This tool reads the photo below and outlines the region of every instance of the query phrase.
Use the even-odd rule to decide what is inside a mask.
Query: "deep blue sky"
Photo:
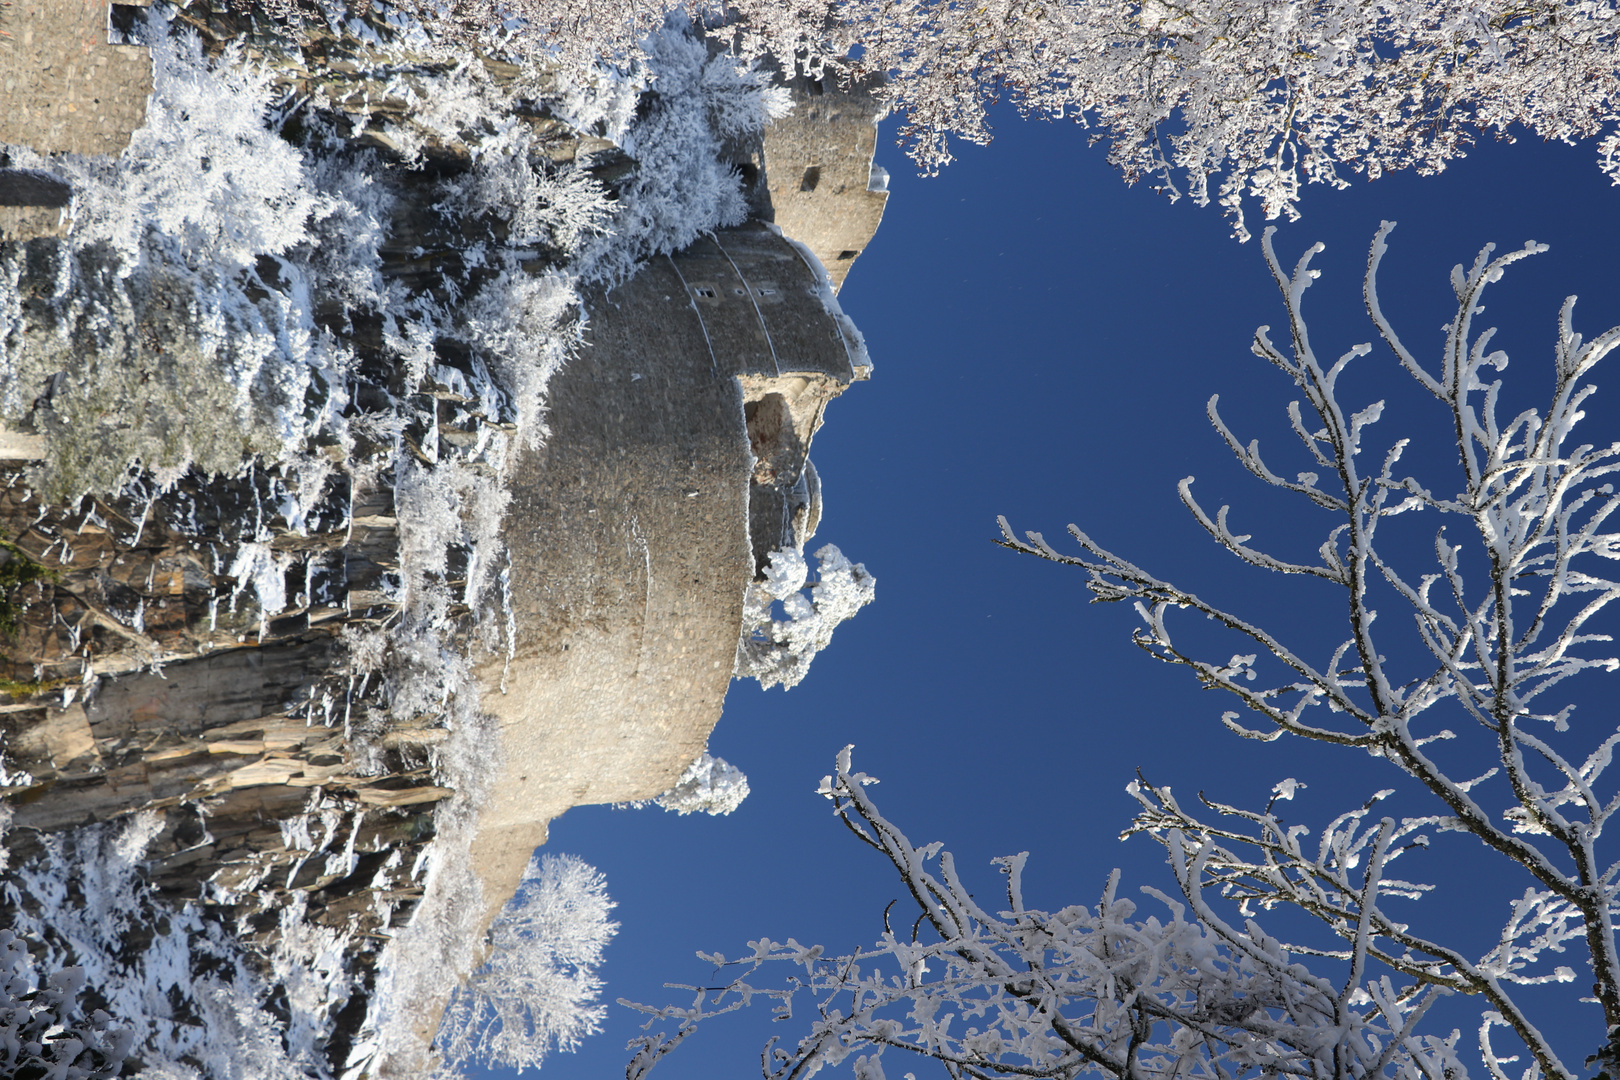
[[[748,773],[753,795],[728,819],[580,807],[553,824],[550,850],[576,853],[605,872],[622,929],[606,955],[607,998],[676,1001],[660,984],[708,978],[696,949],[738,953],[758,935],[818,942],[837,952],[874,941],[898,885],[876,854],[854,843],[812,791],[841,746],[854,742],[858,767],[880,777],[879,804],[917,840],[943,839],[988,891],[999,888],[990,857],[1030,850],[1025,889],[1031,905],[1092,904],[1110,868],[1123,867],[1126,885],[1172,886],[1157,844],[1116,840],[1134,805],[1122,791],[1139,766],[1154,780],[1252,805],[1285,775],[1309,781],[1295,813],[1315,826],[1392,779],[1364,761],[1297,745],[1241,743],[1216,721],[1227,706],[1129,645],[1130,612],[1088,605],[1082,574],[993,547],[995,514],[1057,539],[1071,520],[1145,567],[1308,639],[1342,618],[1342,601],[1308,582],[1258,580],[1217,549],[1176,502],[1175,481],[1192,472],[1207,503],[1232,502],[1241,529],[1300,553],[1316,547],[1324,519],[1272,497],[1238,471],[1202,416],[1205,400],[1219,390],[1228,419],[1287,461],[1286,383],[1247,351],[1257,323],[1285,324],[1256,242],[1238,245],[1218,211],[1124,185],[1076,126],[1024,122],[1004,112],[990,148],[967,147],[941,177],[920,180],[888,139],[879,144],[893,192],[881,231],[851,273],[840,300],[867,336],[876,375],[833,404],[813,450],[826,495],[818,544],[831,541],[877,575],[877,603],[841,628],[802,686],[786,693],[735,682],[710,748]],[[1591,147],[1484,145],[1439,177],[1392,176],[1343,191],[1309,188],[1302,221],[1281,228],[1277,249],[1288,264],[1313,240],[1326,241],[1311,328],[1323,355],[1372,338],[1358,290],[1368,243],[1381,217],[1399,221],[1383,271],[1385,308],[1423,358],[1432,358],[1452,308],[1446,273],[1492,239],[1506,249],[1534,237],[1553,249],[1511,273],[1490,308],[1520,380],[1545,380],[1558,301],[1578,291],[1577,325],[1591,335],[1620,321],[1620,196],[1598,172]],[[761,1042],[773,1033],[793,1042],[803,1029],[771,1025],[763,1009],[699,1034],[654,1072],[662,1080],[757,1077]],[[1483,933],[1523,883],[1469,875],[1458,840],[1406,873],[1450,886],[1417,907]],[[619,1077],[639,1017],[613,1005],[606,1033],[544,1067],[554,1079]],[[1602,1032],[1595,1006],[1575,1006],[1558,1017],[1572,1065]],[[1372,445],[1439,418],[1397,382],[1402,395]],[[1619,411],[1601,394],[1590,411],[1605,441]],[[1478,1013],[1466,1001],[1450,1019],[1471,1046]],[[1383,349],[1360,363],[1379,378],[1394,368]]]

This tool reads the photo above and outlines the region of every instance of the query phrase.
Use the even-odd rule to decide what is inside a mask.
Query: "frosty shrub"
[[[451,1069],[468,1064],[536,1069],[551,1050],[573,1051],[582,1038],[598,1031],[606,1008],[595,1002],[603,982],[594,974],[604,949],[619,927],[607,917],[612,907],[602,875],[575,856],[550,854],[533,858],[517,891],[491,928],[488,959],[456,993],[445,1014],[436,1042]]]
[[[819,563],[818,580],[804,593],[809,568],[802,553],[791,548],[772,552],[764,581],[750,583],[745,596],[742,632],[734,672],[737,677],[755,677],[766,690],[778,684],[790,689],[804,678],[814,657],[829,644],[833,630],[875,597],[875,580],[862,564],[851,564],[836,546],[829,544],[815,552]],[[781,620],[773,618],[773,604],[780,602],[787,617]]]
[[[119,1076],[133,1040],[133,1031],[115,1026],[106,1011],[96,1010],[86,1017],[78,1000],[87,980],[83,968],[69,967],[48,975],[43,986],[38,986],[27,945],[11,930],[0,930],[0,1074],[9,1077],[49,1077],[55,1080],[104,1080]]]
[[[1316,246],[1289,273],[1262,242],[1289,319],[1286,345],[1259,328],[1252,349],[1300,391],[1286,422],[1303,447],[1305,470],[1284,469],[1230,429],[1211,398],[1208,417],[1248,473],[1334,519],[1311,561],[1264,552],[1229,527],[1227,506],[1208,514],[1184,479],[1180,494],[1199,524],[1249,568],[1318,579],[1343,592],[1308,620],[1344,637],[1306,648],[1138,567],[1071,525],[1077,556],[1002,524],[1005,546],[1083,570],[1098,601],[1129,602],[1141,622],[1134,639],[1147,653],[1236,698],[1261,726],[1226,711],[1222,723],[1244,739],[1301,738],[1387,765],[1390,785],[1309,827],[1279,812],[1306,784],[1286,778],[1253,810],[1200,798],[1189,806],[1146,777],[1127,785],[1141,809],[1131,828],[1164,844],[1180,896],[1145,890],[1166,912],[1143,920],[1110,883],[1096,908],[1027,909],[1020,895],[1025,854],[997,860],[1006,878],[1006,904],[981,905],[939,844],[915,845],[879,812],[845,750],[821,789],[856,835],[888,857],[917,910],[897,916],[874,947],[834,959],[791,941],[755,941],[727,980],[695,991],[691,1006],[634,1006],[677,1027],[642,1039],[628,1075],[636,1080],[708,1018],[764,995],[807,1022],[797,1043],[766,1053],[767,1078],[802,1078],[851,1057],[861,1080],[881,1080],[885,1053],[936,1059],[952,1077],[1309,1077],[1315,1080],[1465,1080],[1459,1033],[1423,1035],[1424,1017],[1437,998],[1461,992],[1479,1002],[1478,1058],[1492,1080],[1509,1080],[1508,1063],[1523,1060],[1521,1080],[1570,1080],[1583,1074],[1541,1034],[1552,1018],[1592,1007],[1589,1046],[1605,1066],[1620,1060],[1620,965],[1613,918],[1620,905],[1620,852],[1603,831],[1620,806],[1610,767],[1619,739],[1610,710],[1580,724],[1574,716],[1577,675],[1620,671],[1602,616],[1620,592],[1612,570],[1620,535],[1604,528],[1619,506],[1620,443],[1593,445],[1574,436],[1593,393],[1590,370],[1620,344],[1620,326],[1588,339],[1573,330],[1573,296],[1559,311],[1548,400],[1502,417],[1506,355],[1490,348],[1495,329],[1476,327],[1485,292],[1512,264],[1546,249],[1535,243],[1497,257],[1490,246],[1451,274],[1458,305],[1437,363],[1423,364],[1381,312],[1376,278],[1392,225],[1385,222],[1372,244],[1363,291],[1369,316],[1397,362],[1395,377],[1434,401],[1443,448],[1412,473],[1399,469],[1410,438],[1396,438],[1368,463],[1384,400],[1353,407],[1341,401],[1341,375],[1372,346],[1356,344],[1326,363],[1312,349],[1302,309]],[[1405,873],[1440,832],[1474,837],[1471,873],[1523,887],[1491,942],[1476,949],[1455,909],[1416,905],[1433,887]],[[1288,940],[1259,920],[1277,907],[1292,908]],[[1229,660],[1206,642],[1224,635],[1241,643]],[[1376,815],[1390,797],[1418,813]],[[1388,619],[1390,607],[1405,607],[1411,621]]]
[[[684,771],[676,785],[652,801],[664,809],[683,815],[700,812],[715,816],[728,815],[746,799],[750,791],[747,779],[740,769],[706,751]]]
[[[634,122],[611,134],[638,163],[637,172],[622,192],[612,231],[584,245],[576,267],[585,278],[613,282],[624,280],[648,257],[682,250],[708,230],[742,223],[747,212],[737,172],[724,160],[724,141],[760,131],[770,120],[787,114],[791,104],[784,90],[771,86],[767,72],[724,52],[711,57],[705,40],[682,17],[676,15],[642,42],[651,90]]]

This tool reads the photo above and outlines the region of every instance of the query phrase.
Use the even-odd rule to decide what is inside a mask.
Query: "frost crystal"
[[[740,769],[706,751],[692,765],[688,766],[675,786],[653,800],[659,806],[682,815],[701,812],[716,816],[728,815],[742,803],[750,791],[747,779]]]

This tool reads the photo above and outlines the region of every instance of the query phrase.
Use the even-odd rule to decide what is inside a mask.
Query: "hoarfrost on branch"
[[[1382,400],[1354,411],[1339,398],[1340,376],[1372,347],[1360,344],[1327,362],[1311,346],[1302,309],[1316,244],[1287,272],[1264,237],[1263,250],[1289,315],[1288,343],[1278,346],[1261,326],[1252,349],[1301,389],[1287,416],[1312,469],[1289,479],[1227,425],[1212,397],[1207,416],[1244,468],[1255,477],[1328,511],[1336,522],[1311,562],[1263,552],[1229,526],[1227,506],[1210,515],[1184,478],[1180,497],[1202,527],[1243,562],[1266,571],[1314,576],[1344,590],[1348,603],[1346,635],[1326,658],[1313,659],[1258,624],[1136,566],[1070,525],[1084,555],[1062,554],[1035,532],[1020,540],[1002,518],[1004,546],[1085,570],[1097,601],[1128,601],[1142,620],[1134,641],[1160,661],[1188,668],[1204,686],[1230,693],[1261,720],[1256,729],[1228,711],[1221,721],[1240,736],[1268,740],[1288,735],[1371,754],[1390,763],[1404,789],[1414,780],[1433,802],[1425,816],[1374,819],[1374,806],[1400,789],[1383,790],[1333,820],[1315,843],[1272,811],[1293,785],[1256,812],[1201,797],[1195,808],[1145,779],[1129,787],[1141,808],[1133,828],[1164,843],[1182,892],[1200,919],[1213,918],[1209,890],[1252,910],[1288,904],[1318,917],[1342,944],[1308,951],[1382,965],[1423,986],[1479,995],[1484,1005],[1478,1039],[1485,1066],[1496,1080],[1508,1078],[1492,1032],[1506,1027],[1530,1053],[1529,1076],[1577,1076],[1542,1035],[1518,986],[1576,982],[1592,986],[1611,1045],[1620,1035],[1620,955],[1614,936],[1620,860],[1599,842],[1620,801],[1608,772],[1620,732],[1573,722],[1572,677],[1620,669],[1599,617],[1620,595],[1620,584],[1603,565],[1620,554],[1620,533],[1604,530],[1620,502],[1612,477],[1620,468],[1620,443],[1594,446],[1573,437],[1594,389],[1587,376],[1620,342],[1620,326],[1588,339],[1573,329],[1574,296],[1559,310],[1550,397],[1544,406],[1500,416],[1507,355],[1490,347],[1495,328],[1476,328],[1485,292],[1511,265],[1547,249],[1533,242],[1498,256],[1490,245],[1450,275],[1457,303],[1437,366],[1423,364],[1380,310],[1376,279],[1393,223],[1384,222],[1371,245],[1364,287],[1366,311],[1406,375],[1443,406],[1460,474],[1435,481],[1401,470],[1407,437],[1373,457],[1369,434],[1384,410]],[[1423,847],[1438,830],[1472,834],[1492,874],[1519,873],[1527,879],[1495,946],[1481,956],[1417,931],[1378,904],[1379,895],[1419,898],[1430,886],[1387,877],[1373,888],[1356,868]],[[1172,637],[1172,612],[1199,612],[1255,649],[1222,661]],[[1388,519],[1418,512],[1440,516],[1428,566],[1416,566]],[[1377,596],[1409,608],[1415,633],[1404,642],[1372,606]],[[1255,682],[1259,657],[1267,657],[1278,678]],[[1583,976],[1556,959],[1583,954]],[[1442,726],[1441,705],[1448,707],[1461,731]]]
[[[1125,1078],[1285,1075],[1321,1078],[1387,1075],[1405,1080],[1466,1079],[1455,1041],[1414,1034],[1416,1024],[1443,987],[1399,988],[1387,977],[1370,981],[1359,997],[1360,966],[1343,985],[1313,975],[1252,920],[1237,927],[1151,888],[1143,890],[1164,913],[1138,917],[1134,901],[1118,896],[1119,872],[1109,876],[1096,907],[1077,905],[1050,912],[1026,907],[1021,891],[1026,853],[996,860],[1004,880],[1005,905],[985,906],[975,896],[940,843],[916,845],[879,811],[867,789],[876,779],[853,769],[848,747],[820,788],[853,834],[888,857],[915,906],[896,917],[893,903],[884,913],[885,934],[872,947],[836,957],[794,941],[754,940],[741,958],[698,954],[728,975],[714,986],[676,986],[694,994],[690,1007],[620,1003],[678,1026],[634,1041],[627,1080],[640,1080],[705,1020],[746,1007],[755,996],[774,1001],[780,1020],[808,1012],[808,1032],[790,1047],[767,1046],[763,1071],[768,1080],[799,1080],[851,1059],[858,1079],[883,1080],[885,1053],[943,1061],[950,1076],[1071,1078],[1091,1074]],[[1362,875],[1364,888],[1377,892],[1387,849],[1381,848]],[[798,971],[782,980],[758,978],[768,968]]]
[[[706,751],[685,770],[676,785],[653,800],[664,809],[683,815],[700,812],[715,816],[728,815],[745,800],[750,791],[747,779],[740,769]]]
[[[1209,0],[1031,4],[1018,0],[963,4],[937,0],[742,0],[724,5],[688,0],[681,6],[747,61],[768,53],[791,61],[814,78],[887,77],[882,96],[904,117],[899,136],[925,173],[951,162],[948,137],[989,142],[988,107],[1005,97],[1022,112],[1081,123],[1129,182],[1147,178],[1172,196],[1222,204],[1239,236],[1247,239],[1241,200],[1257,198],[1266,217],[1295,216],[1303,184],[1345,186],[1353,173],[1373,178],[1394,170],[1441,171],[1483,135],[1512,139],[1520,128],[1546,140],[1596,139],[1600,168],[1620,182],[1620,4],[1615,0],[1563,0],[1483,5],[1465,0],[1307,0]],[[562,69],[583,71],[601,58],[630,69],[646,55],[644,41],[664,20],[666,0],[402,0],[395,6],[439,34],[493,48],[544,54]]]

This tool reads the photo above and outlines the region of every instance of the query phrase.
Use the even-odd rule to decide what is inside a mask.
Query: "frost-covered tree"
[[[745,56],[793,57],[817,78],[885,74],[889,104],[905,113],[900,135],[917,163],[930,173],[951,160],[946,137],[988,142],[987,106],[1004,97],[1024,112],[1081,122],[1130,182],[1147,176],[1172,195],[1222,203],[1240,236],[1247,237],[1240,200],[1258,198],[1267,217],[1295,216],[1302,183],[1343,185],[1357,172],[1371,178],[1399,168],[1440,171],[1484,134],[1511,139],[1519,130],[1566,142],[1597,137],[1601,168],[1620,181],[1620,8],[1615,0],[1550,0],[1484,4],[1461,0],[1107,0],[953,2],[946,0],[685,0],[682,6]],[[547,57],[564,69],[584,70],[601,58],[632,66],[669,5],[666,0],[399,0],[393,6],[444,38]],[[318,0],[335,12],[344,0]]]
[[[603,982],[594,974],[604,949],[619,927],[607,917],[612,908],[602,874],[572,855],[536,855],[517,891],[491,928],[488,961],[473,973],[449,1003],[437,1041],[451,1070],[464,1064],[503,1065],[520,1069],[537,1068],[552,1049],[573,1051],[584,1037],[598,1032],[606,1008],[595,1002]]]
[[[1542,138],[1568,141],[1601,135],[1599,161],[1611,177],[1620,178],[1620,100],[1614,75],[1620,55],[1620,20],[1613,2],[1482,4],[1459,0],[1404,0],[1375,4],[1352,0],[1155,0],[1034,4],[1013,0],[968,4],[904,0],[898,3],[848,3],[839,9],[850,39],[866,46],[859,66],[891,73],[893,103],[907,112],[901,132],[914,159],[928,170],[950,161],[945,135],[988,142],[985,106],[1003,95],[1026,113],[1076,120],[1108,147],[1109,158],[1129,182],[1148,177],[1174,198],[1186,193],[1202,206],[1213,197],[1224,206],[1238,235],[1247,239],[1240,199],[1258,198],[1266,217],[1296,216],[1301,186],[1310,181],[1345,187],[1351,174],[1377,175],[1404,168],[1438,172],[1484,133],[1510,138],[1520,127]]]
[[[1478,1053],[1492,1080],[1507,1080],[1507,1062],[1525,1058],[1524,1080],[1580,1076],[1543,1033],[1551,1014],[1592,1007],[1590,1048],[1610,1064],[1620,1041],[1620,963],[1613,924],[1620,892],[1620,851],[1602,835],[1620,800],[1610,766],[1620,735],[1609,715],[1575,722],[1576,675],[1620,671],[1604,617],[1620,586],[1606,562],[1620,557],[1620,533],[1604,531],[1619,502],[1620,445],[1579,442],[1574,432],[1594,391],[1588,373],[1620,343],[1620,326],[1588,340],[1573,329],[1573,296],[1560,310],[1549,401],[1541,408],[1508,407],[1493,330],[1476,327],[1485,290],[1513,263],[1546,249],[1535,243],[1452,271],[1457,304],[1438,363],[1424,364],[1405,344],[1378,305],[1377,276],[1391,223],[1372,242],[1364,293],[1368,313],[1403,374],[1440,405],[1435,415],[1450,444],[1411,474],[1400,469],[1410,438],[1396,438],[1376,457],[1370,442],[1385,402],[1353,406],[1341,399],[1345,369],[1372,349],[1358,344],[1326,362],[1313,350],[1302,308],[1316,245],[1288,272],[1262,243],[1289,316],[1289,343],[1279,346],[1261,326],[1252,349],[1299,388],[1286,413],[1307,470],[1282,472],[1229,428],[1211,398],[1209,419],[1248,472],[1332,519],[1313,561],[1263,552],[1194,499],[1189,477],[1180,493],[1201,526],[1250,568],[1321,579],[1341,592],[1313,623],[1349,616],[1337,641],[1293,640],[1150,573],[1070,527],[1082,554],[1061,553],[1035,532],[1020,540],[1003,519],[1005,546],[1083,570],[1098,601],[1129,601],[1142,621],[1134,641],[1151,655],[1238,699],[1260,725],[1227,711],[1221,721],[1245,739],[1301,738],[1388,763],[1388,784],[1314,830],[1279,813],[1303,783],[1284,779],[1257,810],[1201,799],[1192,807],[1146,777],[1128,785],[1141,808],[1132,828],[1163,843],[1181,896],[1161,896],[1169,917],[1139,919],[1110,883],[1099,906],[1036,912],[1021,902],[1023,854],[998,861],[1008,878],[1005,907],[978,903],[939,844],[915,846],[877,811],[846,753],[822,788],[857,835],[889,857],[918,910],[893,919],[875,947],[832,960],[794,943],[756,942],[732,983],[699,991],[691,1007],[642,1009],[680,1026],[643,1042],[629,1075],[639,1077],[708,1015],[738,1007],[754,994],[815,1001],[808,1035],[766,1060],[770,1078],[803,1077],[853,1055],[858,1077],[882,1077],[881,1054],[900,1049],[945,1062],[952,1077],[1208,1076],[1398,1077],[1461,1080],[1460,1034],[1424,1035],[1422,1018],[1439,996],[1462,992],[1481,1002]],[[1433,886],[1389,872],[1440,832],[1469,835],[1479,872],[1523,887],[1489,948],[1473,949],[1454,912],[1388,904],[1422,898]],[[804,967],[784,988],[753,985],[756,971],[775,961]],[[1206,619],[1244,643],[1239,655],[1211,654]],[[1300,911],[1286,940],[1258,920],[1277,907]],[[1391,796],[1417,814],[1379,816],[1374,809]],[[1571,983],[1562,1000],[1523,990]],[[1204,616],[1172,634],[1180,610]],[[1390,604],[1405,606],[1413,621],[1391,620]]]

